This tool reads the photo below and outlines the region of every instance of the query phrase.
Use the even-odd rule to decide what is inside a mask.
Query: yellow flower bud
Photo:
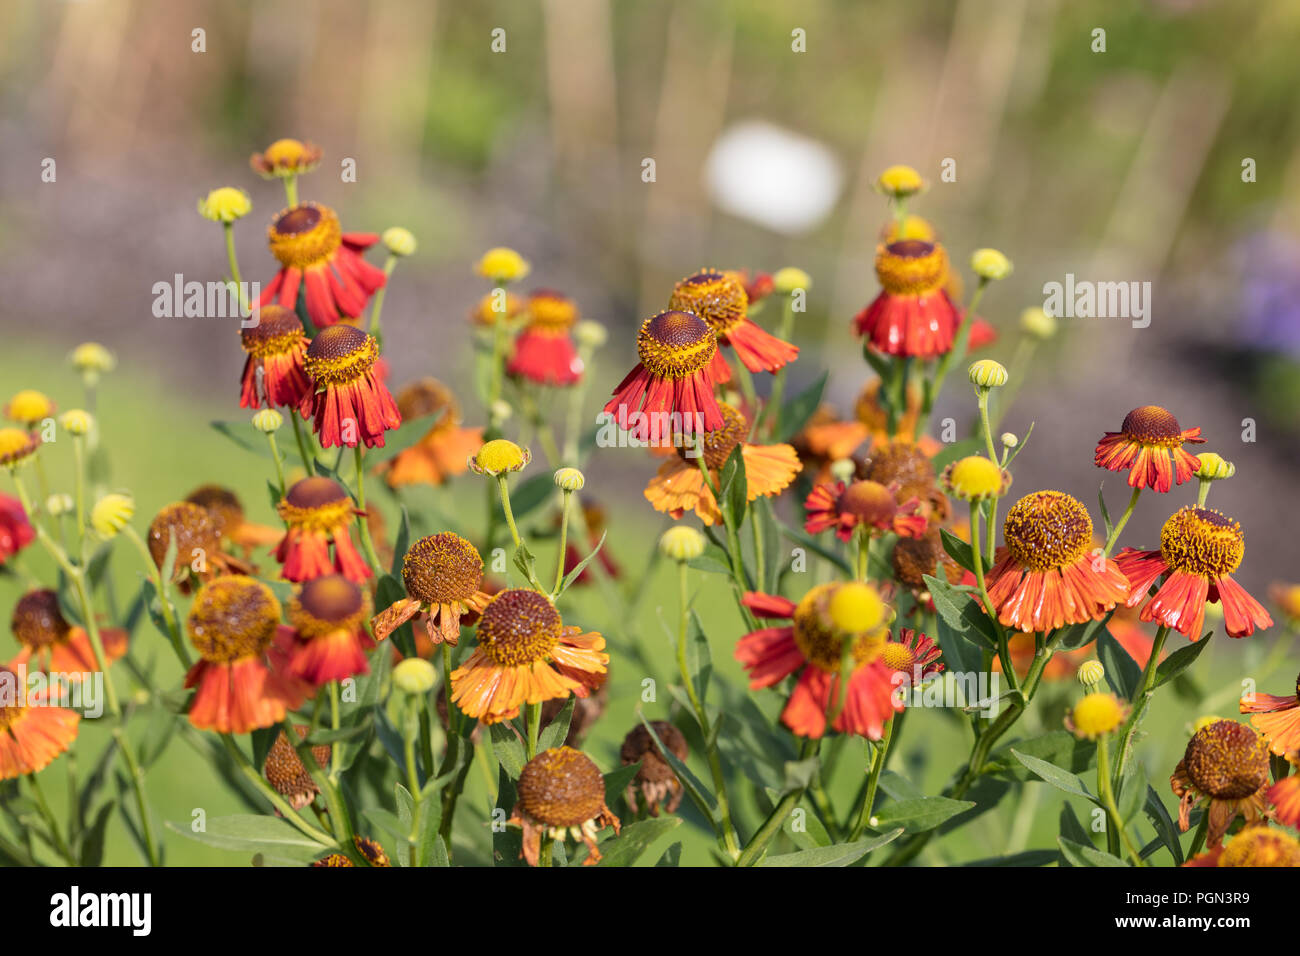
[[[213,222],[231,223],[248,214],[252,207],[250,198],[243,190],[233,187],[222,187],[210,191],[206,197],[198,201],[198,210],[201,216]]]
[[[811,285],[811,279],[808,273],[798,267],[785,267],[778,270],[773,276],[773,283],[775,291],[784,295],[789,295],[798,289],[807,290]]]
[[[30,427],[54,414],[56,408],[53,402],[44,394],[36,390],[26,389],[15,393],[4,406],[4,414],[8,419]]]
[[[474,266],[476,273],[498,283],[506,283],[523,279],[531,270],[530,264],[515,250],[505,247],[496,247],[488,250]]]
[[[55,517],[70,513],[76,505],[72,496],[66,493],[53,493],[48,496],[45,502],[45,509],[48,514]]]
[[[554,481],[557,487],[566,492],[575,492],[581,490],[585,484],[585,477],[579,469],[570,467],[558,469],[554,474]]]
[[[659,548],[663,555],[677,562],[686,562],[701,556],[705,550],[706,540],[701,532],[694,528],[686,525],[677,525],[664,532],[659,541]]]
[[[1010,432],[1005,432],[1000,436],[1000,440],[1003,446],[1008,449],[1014,449],[1018,444],[1018,436]]]
[[[593,320],[581,320],[575,326],[573,332],[575,339],[579,345],[591,350],[599,349],[605,345],[608,339],[608,332],[602,324]]]
[[[95,342],[86,342],[76,347],[71,354],[70,358],[72,366],[84,375],[112,371],[116,363],[115,357],[112,352],[105,347]]]
[[[834,591],[827,609],[831,622],[838,630],[848,633],[864,633],[878,628],[885,621],[886,607],[878,591],[870,585],[859,582],[850,582],[841,585]]]
[[[506,439],[495,439],[484,444],[475,455],[468,459],[469,468],[477,474],[495,477],[501,474],[522,470],[532,459],[529,451]]]
[[[1235,465],[1214,452],[1198,452],[1197,456],[1199,463],[1199,467],[1195,474],[1199,478],[1203,480],[1219,480],[1233,477],[1235,473]]]
[[[1104,666],[1098,660],[1088,660],[1081,664],[1076,676],[1080,683],[1087,687],[1093,687],[1100,684],[1104,680],[1105,674]]]
[[[1020,325],[1023,331],[1030,335],[1043,340],[1051,339],[1057,332],[1057,320],[1043,309],[1035,307],[1023,310],[1020,317]]]
[[[391,227],[382,233],[382,240],[385,247],[392,255],[400,257],[408,257],[414,254],[417,248],[417,241],[410,231],[401,227]]]
[[[394,666],[392,673],[393,684],[400,692],[412,696],[427,694],[436,684],[436,670],[429,661],[418,657],[407,657]]]
[[[513,408],[508,402],[499,399],[492,402],[489,410],[492,422],[499,424],[509,419],[513,413]]]
[[[13,470],[30,460],[40,447],[41,443],[40,437],[34,433],[18,428],[0,428],[0,466]]]
[[[83,436],[89,433],[93,428],[94,424],[92,416],[86,411],[79,409],[72,409],[59,416],[59,423],[63,429],[75,436]]]
[[[989,248],[983,248],[975,251],[971,258],[971,267],[977,276],[986,280],[1003,280],[1013,272],[1013,266],[1010,260],[998,250]]]
[[[980,388],[994,388],[1004,386],[1008,380],[1008,373],[1004,366],[992,359],[982,359],[970,364],[968,371],[969,382]]]
[[[267,408],[258,411],[252,417],[252,424],[257,430],[266,434],[270,434],[278,430],[283,424],[283,416],[277,409]]]
[[[895,165],[887,168],[878,176],[877,187],[880,192],[899,198],[905,198],[921,191],[925,188],[926,184],[922,177],[914,168],[904,165]]]
[[[133,498],[127,494],[111,493],[100,498],[93,507],[90,518],[91,525],[97,534],[104,538],[111,538],[120,532],[128,525],[135,513],[135,506]]]
[[[1010,483],[1010,475],[986,457],[976,455],[963,458],[948,465],[941,474],[941,483],[951,495],[971,502],[983,500],[1003,494]]]
[[[831,475],[838,481],[846,483],[853,479],[856,469],[856,464],[852,459],[844,458],[836,460],[830,464],[829,469]]]

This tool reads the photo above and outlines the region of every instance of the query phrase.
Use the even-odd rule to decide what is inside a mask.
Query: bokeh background
[[[1017,462],[1017,488],[1060,487],[1092,505],[1104,475],[1090,464],[1094,442],[1136,405],[1162,403],[1238,466],[1237,478],[1215,488],[1213,503],[1243,521],[1249,550],[1239,577],[1255,594],[1296,572],[1294,477],[1300,459],[1300,116],[1294,98],[1300,5],[1288,2],[1029,0],[633,2],[629,0],[258,0],[8,0],[0,9],[0,310],[7,346],[0,354],[0,393],[41,387],[69,408],[80,400],[64,355],[81,340],[100,340],[120,356],[101,393],[103,429],[116,483],[135,491],[143,516],[208,480],[240,489],[254,518],[270,521],[262,462],[210,433],[208,420],[238,418],[236,385],[243,358],[228,323],[152,317],[153,284],[179,274],[205,282],[226,272],[220,230],[196,216],[195,201],[212,187],[236,184],[251,193],[255,211],[235,228],[245,279],[271,279],[263,227],[284,202],[279,184],[257,178],[247,156],[283,135],[323,145],[324,164],[300,184],[303,196],[335,206],[349,230],[407,226],[420,240],[419,254],[399,267],[383,315],[394,382],[430,373],[464,390],[470,419],[468,310],[485,289],[469,266],[488,245],[513,245],[533,262],[532,281],[566,291],[613,334],[596,370],[592,407],[634,362],[633,333],[642,318],[664,306],[673,281],[701,267],[805,268],[815,281],[794,339],[802,350],[788,395],[830,368],[829,398],[847,412],[868,375],[848,321],[877,291],[871,258],[885,211],[872,180],[886,164],[911,163],[933,183],[913,209],[935,222],[958,265],[979,245],[1006,251],[1017,269],[986,295],[980,311],[1003,335],[989,354],[1008,361],[1021,309],[1042,304],[1044,282],[1078,278],[1151,281],[1155,293],[1149,329],[1114,319],[1062,320],[1060,336],[1039,352],[1004,426],[1034,439]],[[661,526],[638,492],[653,467],[634,452],[607,452],[591,463],[591,486],[622,525],[620,556],[637,565]],[[1170,738],[1153,779],[1170,771],[1183,724],[1212,703],[1231,712],[1238,673],[1259,664],[1260,649],[1235,643],[1210,655],[1230,671],[1162,720]],[[186,820],[189,807],[229,804],[190,752],[174,747],[156,774],[160,816]],[[636,673],[614,682],[632,689],[592,748],[607,768],[635,707]],[[908,756],[920,779],[939,783],[965,750],[936,723],[932,765]],[[739,620],[720,607],[712,637],[721,677],[737,677],[729,651]],[[1168,510],[1146,498],[1124,540],[1153,542]],[[175,862],[243,862],[172,835],[168,850]],[[937,413],[966,421],[972,409],[963,388],[950,389]],[[1004,851],[1005,831],[956,851],[972,858]],[[1106,479],[1112,511],[1126,498],[1121,478]],[[134,862],[132,849],[110,841],[109,861]],[[44,159],[56,160],[57,181],[41,181]],[[939,180],[943,160],[955,161],[956,182]],[[341,181],[341,162],[355,160],[356,182]],[[5,607],[19,591],[12,580],[0,580]],[[1254,420],[1256,441],[1242,442],[1243,419]],[[1094,52],[1094,30],[1105,30],[1105,52]]]

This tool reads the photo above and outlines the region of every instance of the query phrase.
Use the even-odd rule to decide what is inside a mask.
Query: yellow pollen
[[[1021,498],[1008,512],[1003,527],[1004,540],[1013,558],[1023,567],[1036,571],[1058,569],[1075,563],[1085,554],[1092,540],[1093,525],[1086,508],[1070,495],[1055,491],[1039,491]]]
[[[313,379],[318,389],[345,384],[361,379],[370,372],[379,354],[378,344],[373,337],[353,326],[340,323],[322,329],[307,348],[304,364],[308,375]]]
[[[490,474],[497,474],[521,469],[526,463],[523,451],[517,444],[505,439],[495,439],[484,444],[476,454],[475,461],[482,470]]]
[[[1239,832],[1227,845],[1220,856],[1217,865],[1223,867],[1300,867],[1300,842],[1283,830],[1260,825],[1248,827]]]
[[[559,613],[543,595],[529,589],[510,589],[497,594],[483,611],[477,628],[478,648],[495,663],[504,667],[523,666],[546,660],[558,642],[563,626]]]
[[[327,262],[341,245],[341,226],[336,213],[327,206],[309,202],[281,211],[268,229],[268,242],[272,253],[284,267],[304,269]]]
[[[246,576],[234,575],[213,580],[200,591],[191,609],[187,624],[191,642],[204,660],[210,663],[223,664],[262,654],[272,642],[281,619],[281,608],[270,588],[261,582]]]
[[[828,583],[813,587],[797,605],[793,615],[794,639],[806,660],[827,673],[839,673],[841,669],[845,634],[834,627],[828,606],[840,584]],[[888,634],[883,628],[863,633],[854,638],[850,653],[855,668],[869,663],[884,652]]]
[[[916,660],[916,656],[913,650],[905,644],[891,641],[885,644],[882,659],[886,666],[893,670],[907,673],[912,670]]]
[[[722,337],[747,317],[748,297],[743,285],[734,275],[709,269],[701,271],[677,283],[669,300],[668,309],[696,314],[708,324],[718,337]]]
[[[1244,555],[1244,536],[1239,523],[1215,510],[1186,507],[1174,513],[1165,524],[1161,533],[1161,555],[1171,568],[1204,577],[1213,578],[1232,573],[1240,564]]]
[[[828,615],[835,628],[846,633],[859,633],[874,630],[884,621],[886,610],[885,605],[878,591],[869,585],[858,582],[850,582],[842,585],[836,589],[829,602]]]
[[[301,321],[293,311],[274,304],[268,304],[260,308],[258,324],[241,331],[241,345],[247,353],[258,358],[287,353],[299,348],[305,348],[307,341]]]
[[[956,462],[949,471],[947,477],[947,484],[952,493],[965,500],[973,500],[991,497],[1000,491],[1005,480],[1003,470],[995,463],[984,456],[969,456]]]
[[[942,245],[915,239],[905,239],[878,247],[875,265],[879,282],[887,292],[897,295],[920,296],[937,290],[943,286],[948,274],[947,257]]]

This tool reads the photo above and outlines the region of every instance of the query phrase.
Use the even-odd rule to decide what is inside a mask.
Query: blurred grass
[[[207,429],[209,419],[236,419],[234,382],[229,406],[205,406],[160,385],[147,368],[126,366],[107,376],[100,391],[100,427],[113,466],[111,487],[130,489],[137,499],[136,527],[142,530],[160,507],[208,481],[228,485],[240,495],[251,520],[275,523],[265,488],[270,466]],[[673,645],[657,617],[676,620],[675,580],[669,567],[660,567],[651,575],[642,612],[633,620],[619,620],[594,587],[572,589],[566,597],[566,619],[603,632],[613,653],[608,709],[584,745],[603,771],[615,769],[621,737],[636,724],[639,710],[652,720],[670,716],[670,685],[677,683]],[[1194,721],[1207,712],[1234,718],[1243,678],[1253,679],[1260,691],[1284,692],[1292,686],[1294,665],[1284,663],[1265,640],[1230,641],[1220,636],[1184,680],[1162,691],[1147,718],[1136,754],[1173,815],[1177,808],[1167,784]],[[933,842],[921,862],[945,863],[999,856],[1018,831],[1017,849],[1054,848],[1061,795],[1046,784],[1031,783],[961,831]],[[247,810],[238,798],[224,789],[215,770],[177,735],[164,755],[149,771],[147,787],[159,828],[167,820],[186,827],[197,807],[210,818]],[[922,708],[909,711],[891,767],[930,794],[937,793],[969,752],[968,733],[949,712]],[[691,583],[713,655],[712,706],[730,705],[746,694],[744,675],[730,652],[743,630],[726,578],[697,571]],[[629,576],[637,576],[662,527],[635,488],[591,489],[607,504],[611,525],[610,547]],[[0,379],[9,391],[32,386],[45,390],[65,409],[81,404],[80,386],[58,351],[0,355]],[[470,773],[457,820],[457,850],[465,861],[480,853],[491,816],[491,761]],[[182,676],[163,637],[146,620],[138,629],[130,651],[164,692],[177,688]],[[687,823],[662,839],[641,861],[651,864],[671,842],[683,842],[683,864],[708,864],[713,840],[688,800],[680,812]],[[482,508],[482,485],[464,478],[452,493],[419,491],[408,497],[413,506],[429,504],[475,528]],[[847,739],[827,790],[841,816],[847,815],[863,776],[864,744]],[[1080,691],[1072,681],[1048,687],[1016,731],[1021,736],[1059,728],[1067,705]],[[248,855],[214,849],[164,829],[167,863],[190,865],[246,865]],[[140,569],[130,548],[118,547],[111,567],[123,608],[139,590]],[[109,736],[105,722],[85,721],[75,750],[77,771],[84,775]],[[747,771],[735,771],[730,782],[742,833],[750,833],[763,816],[747,792]],[[141,861],[117,816],[110,826],[104,863],[133,866]],[[53,490],[69,491],[70,451],[63,439],[42,451]],[[42,774],[56,814],[64,813],[69,758],[63,757]],[[22,554],[22,564],[44,582],[52,582],[52,567],[35,546]],[[9,609],[22,591],[16,578],[0,576],[0,608]],[[773,691],[749,695],[773,722],[782,703]],[[149,708],[142,708],[131,723],[134,740],[151,733]],[[121,663],[112,670],[124,699],[137,691]],[[553,542],[538,542],[534,548],[544,572],[553,567]],[[8,631],[0,641],[0,657],[8,658],[17,648]],[[642,703],[644,679],[656,681],[656,701]],[[689,763],[702,780],[709,774],[696,752]],[[436,530],[436,518],[423,516],[424,530]],[[784,836],[773,852],[795,848]],[[274,572],[274,562],[262,556],[262,571]],[[380,501],[392,522],[391,501]],[[644,664],[630,653],[636,647],[644,654]],[[1086,806],[1074,808],[1087,824]]]

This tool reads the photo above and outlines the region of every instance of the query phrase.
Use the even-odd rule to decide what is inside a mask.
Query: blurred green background
[[[1238,466],[1237,478],[1216,488],[1212,503],[1243,521],[1249,548],[1239,578],[1258,595],[1274,580],[1296,579],[1292,497],[1300,422],[1300,237],[1300,115],[1294,108],[1295,3],[968,1],[912,3],[574,0],[230,2],[183,0],[13,0],[0,8],[0,321],[12,344],[0,357],[0,393],[40,387],[67,409],[81,400],[64,355],[87,338],[108,344],[122,364],[104,383],[100,408],[115,484],[136,493],[142,525],[160,506],[211,480],[236,488],[255,520],[271,522],[264,462],[209,432],[208,420],[238,418],[236,385],[243,357],[227,323],[152,317],[153,284],[179,274],[203,281],[224,275],[220,229],[194,215],[195,200],[216,185],[236,184],[251,193],[255,211],[235,228],[244,278],[267,281],[274,272],[262,230],[284,198],[247,168],[248,155],[284,135],[323,145],[324,164],[301,184],[302,195],[337,207],[348,230],[408,226],[420,240],[419,254],[399,267],[384,312],[393,383],[431,373],[461,389],[471,424],[481,419],[470,393],[467,311],[485,289],[468,266],[488,245],[511,244],[533,261],[532,283],[564,289],[613,333],[595,371],[590,410],[635,360],[632,335],[643,316],[662,308],[674,280],[702,266],[807,269],[815,281],[797,332],[792,393],[831,368],[830,396],[845,412],[869,375],[847,326],[876,290],[871,258],[885,209],[871,182],[885,164],[912,163],[933,183],[914,209],[937,224],[957,266],[978,246],[997,246],[1016,262],[1016,273],[987,294],[980,311],[1003,333],[990,355],[1008,361],[1021,308],[1042,304],[1044,282],[1080,277],[1153,282],[1153,324],[1141,330],[1119,320],[1062,320],[1061,336],[1038,356],[1005,426],[1021,434],[1036,421],[1031,447],[1017,460],[1017,491],[1056,486],[1092,503],[1103,474],[1091,466],[1092,444],[1136,405],[1162,403]],[[1264,665],[1269,637],[1213,645],[1183,698],[1166,693],[1149,719],[1141,756],[1162,795],[1191,721],[1208,710],[1230,715],[1244,675],[1266,690],[1291,687],[1293,664]],[[616,650],[609,708],[588,748],[607,771],[639,705],[643,665],[619,662],[618,649],[645,642],[661,688],[673,679],[672,659],[653,612],[634,622],[616,620],[594,591],[575,596],[572,618],[607,633]],[[590,493],[610,511],[616,557],[635,575],[662,525],[639,494],[655,465],[635,450],[604,450],[588,466]],[[158,818],[183,822],[195,806],[214,816],[238,808],[200,756],[176,739],[149,779]],[[954,840],[935,841],[932,860],[982,858],[1020,847],[1052,845],[1055,792],[1018,823],[1014,798]],[[913,715],[896,768],[933,793],[967,750],[951,720],[929,712]],[[719,682],[743,688],[730,650],[741,631],[722,579],[699,576]],[[1141,506],[1124,540],[1147,545],[1184,496]],[[247,860],[167,834],[169,862],[241,864]],[[164,643],[145,626],[136,654],[174,684]],[[839,763],[838,802],[846,812],[862,763],[855,744]],[[462,479],[439,508],[480,507],[481,487]],[[690,826],[683,861],[706,861],[709,842],[684,804]],[[673,586],[658,571],[645,601],[673,613]],[[138,862],[124,833],[110,833],[106,863]],[[729,167],[727,144],[757,124],[746,163]],[[938,411],[967,421],[972,403],[954,387]],[[488,799],[475,772],[464,813],[487,815]],[[134,593],[138,574],[123,551],[114,572],[124,593]],[[0,607],[11,607],[19,585],[2,578]],[[41,181],[44,160],[56,161],[57,181]],[[1256,422],[1257,441],[1242,442],[1243,420]],[[940,180],[943,161],[955,161],[956,182]],[[355,161],[356,182],[341,180],[344,161]],[[495,29],[505,30],[505,52],[492,52]],[[1035,710],[1052,727],[1061,706]],[[1108,478],[1113,509],[1123,481]],[[668,712],[663,690],[649,716]],[[104,733],[85,728],[91,750]]]

